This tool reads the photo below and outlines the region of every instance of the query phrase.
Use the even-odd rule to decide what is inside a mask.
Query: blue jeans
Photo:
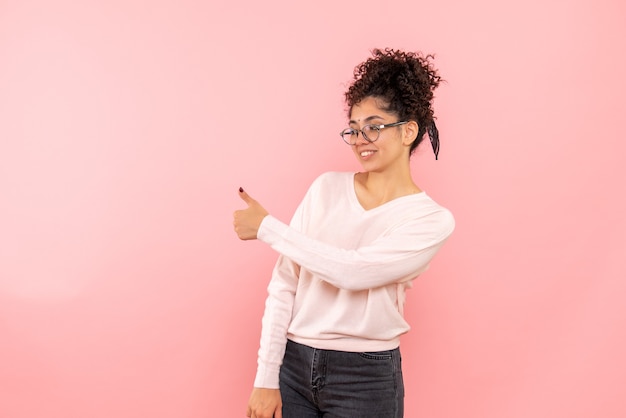
[[[401,366],[400,348],[387,351],[367,353],[357,353],[315,349],[289,340],[280,373],[280,387],[283,405],[283,418],[402,418],[404,406],[404,387]]]

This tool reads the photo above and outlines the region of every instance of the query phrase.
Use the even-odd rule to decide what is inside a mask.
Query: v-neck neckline
[[[350,199],[355,206],[363,213],[372,213],[377,211],[382,208],[396,203],[401,200],[408,198],[427,196],[426,195],[425,191],[421,190],[420,192],[409,194],[397,197],[381,204],[368,209],[364,207],[359,198],[356,191],[356,175],[359,173],[355,173],[351,176],[349,176],[349,187],[348,185],[349,195]]]

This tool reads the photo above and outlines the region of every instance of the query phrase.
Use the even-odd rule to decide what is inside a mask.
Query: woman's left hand
[[[269,214],[257,201],[252,198],[241,188],[239,190],[239,194],[242,200],[247,203],[248,207],[246,209],[240,210],[234,212],[234,229],[240,239],[245,240],[251,240],[256,239],[258,230],[263,219]]]

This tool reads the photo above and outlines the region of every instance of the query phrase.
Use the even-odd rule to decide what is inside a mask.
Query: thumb
[[[255,202],[255,200],[248,195],[241,186],[239,189],[239,194],[240,198],[250,206],[251,204]]]

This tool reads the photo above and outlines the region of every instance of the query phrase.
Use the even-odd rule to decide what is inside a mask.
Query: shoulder
[[[308,223],[315,221],[323,223],[330,209],[336,209],[339,207],[345,207],[348,201],[350,183],[349,179],[352,174],[348,173],[330,172],[325,172],[313,180],[299,206],[299,211],[303,218],[306,218]]]
[[[328,171],[330,172],[325,172],[319,175],[314,181],[314,183],[319,182],[325,182],[344,181],[354,177],[354,173],[350,172],[344,172]]]
[[[345,190],[346,185],[350,185],[352,180],[354,176],[354,173],[348,172],[325,172],[318,176],[312,183],[310,189],[313,190],[325,190],[330,191],[340,189]]]
[[[426,219],[445,235],[449,235],[455,229],[455,220],[451,211],[438,203],[432,198],[424,192],[420,195],[420,204],[416,206],[417,211],[422,219]]]
[[[455,227],[455,221],[451,211],[439,204],[424,192],[398,199],[391,205],[376,215],[387,217],[390,221],[393,230],[403,230],[408,233],[415,233],[421,235],[426,234],[436,239],[450,235]]]

